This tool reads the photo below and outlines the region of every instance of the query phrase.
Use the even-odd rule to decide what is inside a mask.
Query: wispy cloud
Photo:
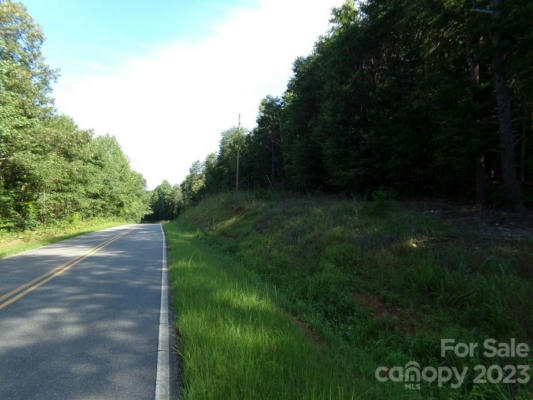
[[[242,114],[244,126],[253,128],[260,99],[269,94],[278,95],[282,93],[291,74],[292,63],[297,56],[309,54],[318,35],[326,33],[331,8],[341,4],[343,0],[259,0],[257,7],[235,10],[213,28],[211,34],[198,41],[194,39],[159,46],[150,54],[125,59],[120,65],[112,67],[112,72],[99,72],[97,67],[91,75],[62,77],[55,90],[56,104],[59,110],[73,117],[82,128],[93,128],[98,134],[109,133],[116,136],[131,160],[132,166],[146,177],[151,189],[163,179],[178,183],[184,178],[191,163],[197,159],[202,159],[210,152],[217,150],[220,132],[236,124],[238,113]],[[108,66],[101,71],[110,71]]]

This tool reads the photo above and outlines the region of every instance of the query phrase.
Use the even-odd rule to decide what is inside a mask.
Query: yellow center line
[[[56,267],[40,276],[20,286],[1,296],[0,297],[0,302],[8,298],[14,294],[20,291],[46,277],[52,274],[58,270],[65,267],[78,260],[85,256],[84,255],[76,257],[76,258]],[[105,242],[99,246],[106,246],[109,242],[115,238],[111,238]]]
[[[82,255],[70,261],[60,265],[32,280],[14,289],[0,297],[0,311],[4,308],[23,297],[27,294],[35,290],[51,280],[67,271],[77,264],[100,250],[109,244],[119,239],[129,233],[132,229],[131,229],[106,241]]]

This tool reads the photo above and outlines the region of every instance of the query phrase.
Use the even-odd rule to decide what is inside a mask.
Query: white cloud
[[[217,150],[220,132],[236,124],[240,112],[244,127],[254,127],[259,101],[268,94],[281,95],[292,72],[292,63],[297,56],[309,54],[317,37],[327,31],[331,7],[342,5],[342,0],[260,0],[254,9],[237,9],[212,29],[211,35],[199,41],[193,38],[165,45],[142,57],[132,57],[109,73],[104,72],[83,76],[68,76],[61,78],[55,90],[57,108],[73,118],[84,129],[92,128],[99,134],[109,133],[116,136],[130,159],[133,168],[143,174],[151,189],[165,179],[178,184],[185,176],[191,163]]]

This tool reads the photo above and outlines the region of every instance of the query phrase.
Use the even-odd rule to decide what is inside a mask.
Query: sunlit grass
[[[205,200],[185,212],[178,222],[196,227],[201,234],[189,230],[187,240],[175,237],[182,244],[193,241],[202,257],[210,254],[215,260],[198,269],[203,274],[212,265],[225,272],[247,270],[247,281],[256,283],[256,293],[241,290],[239,286],[219,286],[220,277],[205,280],[213,308],[219,305],[221,315],[236,308],[254,320],[253,314],[263,314],[266,307],[281,307],[306,325],[319,342],[325,345],[331,368],[341,380],[327,381],[327,388],[336,393],[332,398],[340,398],[335,390],[364,399],[430,398],[435,399],[531,399],[531,386],[488,386],[482,390],[470,384],[458,390],[426,384],[418,391],[405,391],[401,384],[380,384],[372,374],[379,365],[403,365],[412,359],[423,365],[440,365],[444,362],[439,354],[440,337],[476,342],[492,337],[530,342],[532,329],[531,266],[532,238],[515,239],[487,237],[480,228],[461,225],[398,202],[358,202],[314,196],[271,198],[263,201],[253,193],[222,194]],[[494,361],[475,358],[466,360],[453,358],[445,360],[450,366],[467,364],[471,366]],[[220,322],[227,327],[241,327],[228,318]],[[316,398],[321,398],[330,392],[324,388]],[[502,360],[506,362],[518,362],[524,360]]]
[[[50,244],[83,234],[124,224],[128,222],[121,220],[113,220],[100,218],[72,223],[64,223],[27,231],[11,233],[5,232],[0,232],[0,258],[15,254],[45,245]]]
[[[291,321],[290,316],[277,304],[273,290],[234,260],[204,245],[198,237],[178,223],[172,223],[165,226],[169,247],[170,280],[174,307],[177,315],[177,328],[179,332],[179,351],[183,365],[183,399],[371,399],[363,394],[369,385],[362,384],[359,376],[364,368],[349,368],[331,354],[327,347],[319,346]],[[402,393],[390,394],[391,387],[384,386],[373,391],[380,394],[378,398],[403,398]]]

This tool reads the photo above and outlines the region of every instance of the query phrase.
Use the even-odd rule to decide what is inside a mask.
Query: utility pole
[[[241,136],[240,138],[241,122],[241,114],[239,113],[238,125],[237,136],[238,134],[237,141],[238,139],[237,149],[236,170],[236,175],[235,190],[238,191],[239,189],[239,170],[240,154]]]

